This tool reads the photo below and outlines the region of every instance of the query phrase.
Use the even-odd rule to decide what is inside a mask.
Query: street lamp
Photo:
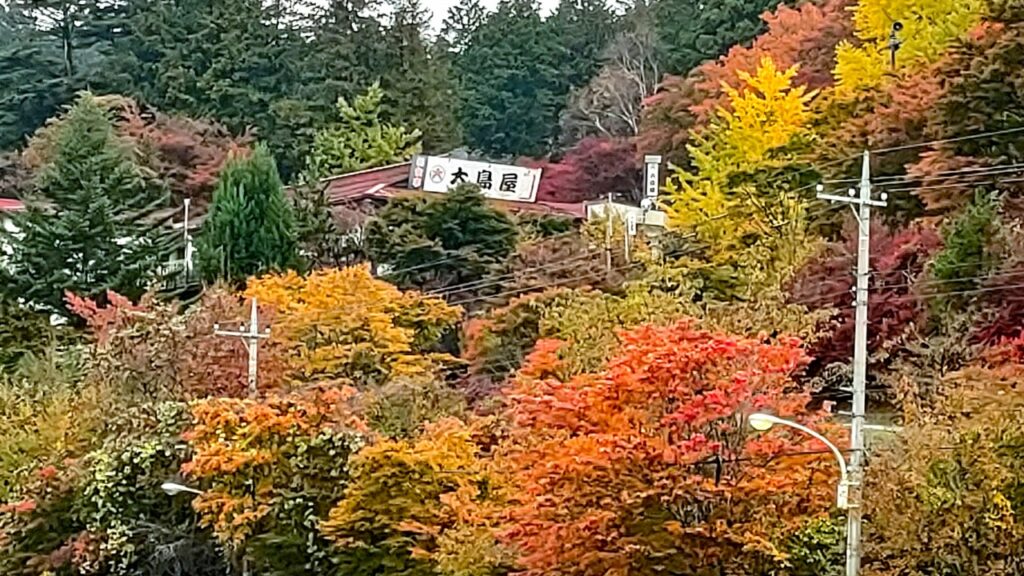
[[[196,495],[202,495],[202,491],[187,486],[172,482],[166,482],[161,485],[161,490],[169,496],[175,496],[182,493],[186,493]]]
[[[844,510],[849,509],[849,492],[850,482],[846,462],[840,450],[823,435],[807,427],[795,422],[779,418],[770,414],[756,413],[748,417],[749,424],[755,430],[764,432],[776,425],[781,425],[793,428],[811,436],[827,446],[833,452],[840,469],[841,477],[837,492],[837,508]]]
[[[183,493],[195,495],[202,495],[203,491],[184,485],[173,482],[165,482],[161,485],[160,489],[169,496],[173,497]],[[242,576],[250,576],[251,574],[248,565],[248,559],[243,556],[241,562]]]

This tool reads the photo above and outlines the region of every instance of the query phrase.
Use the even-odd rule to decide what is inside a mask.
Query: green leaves
[[[385,94],[376,82],[363,94],[356,97],[351,103],[344,98],[339,99],[336,107],[337,119],[334,123],[318,131],[314,139],[312,151],[307,161],[312,177],[318,179],[402,162],[407,160],[420,151],[421,133],[416,130],[410,131],[401,126],[393,125],[382,120],[382,104]]]
[[[135,299],[141,295],[156,277],[157,269],[173,252],[178,238],[165,223],[168,195],[165,187],[150,180],[117,137],[107,111],[90,93],[81,94],[62,122],[44,135],[52,141],[52,150],[41,166],[25,212],[13,214],[13,222],[20,232],[5,234],[13,249],[9,277],[1,289],[13,299],[22,298],[28,305],[55,312],[64,311],[64,293],[69,291],[82,296],[103,296],[109,289]]]
[[[420,198],[399,199],[392,202],[366,227],[366,251],[378,265],[387,265],[391,271],[384,273],[387,279],[401,286],[413,286],[423,289],[445,287],[477,280],[499,268],[514,249],[517,236],[516,227],[506,215],[489,206],[476,187],[464,184],[438,199],[427,200]],[[466,298],[470,293],[460,293]]]
[[[208,280],[223,279],[236,283],[242,282],[249,276],[296,266],[298,259],[294,218],[290,206],[284,197],[282,184],[273,159],[265,146],[258,146],[249,158],[237,157],[232,159],[222,173],[214,194],[214,199],[197,246],[201,273]]]

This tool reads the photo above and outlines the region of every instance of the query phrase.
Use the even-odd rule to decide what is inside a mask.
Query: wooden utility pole
[[[248,385],[250,397],[255,398],[258,393],[257,381],[258,361],[258,346],[260,339],[269,339],[270,327],[266,328],[263,332],[259,332],[257,301],[254,297],[251,302],[251,312],[249,325],[242,324],[238,331],[229,331],[221,330],[219,324],[214,324],[214,334],[218,336],[232,337],[241,339],[246,348],[248,355]]]

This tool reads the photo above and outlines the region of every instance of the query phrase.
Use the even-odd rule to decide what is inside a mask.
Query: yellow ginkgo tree
[[[798,68],[781,70],[766,56],[753,74],[740,72],[741,86],[723,85],[729,105],[718,110],[710,127],[689,148],[692,170],[676,168],[668,183],[670,221],[675,227],[692,232],[706,248],[712,263],[733,265],[759,262],[763,268],[775,270],[779,261],[791,265],[799,256],[805,220],[803,206],[794,181],[801,171],[792,169],[799,161],[801,151],[813,140],[808,126],[813,118],[808,106],[817,93],[791,84]]]
[[[985,12],[986,0],[860,0],[853,9],[854,30],[859,42],[857,46],[845,40],[837,46],[835,71],[837,97],[845,98],[854,97],[860,91],[874,89],[882,85],[893,70],[891,58],[891,37],[896,26],[895,38],[899,46],[896,55],[896,70],[913,70],[936,61],[944,54],[954,41],[980,22]]]

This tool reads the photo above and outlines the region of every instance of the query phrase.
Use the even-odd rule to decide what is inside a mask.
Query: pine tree
[[[538,156],[549,150],[558,131],[558,117],[564,105],[567,87],[560,77],[560,50],[554,30],[543,21],[534,0],[502,0],[497,10],[471,31],[467,47],[458,55],[455,65],[460,97],[460,122],[468,145],[490,155],[523,155]]]
[[[654,5],[655,18],[664,50],[663,66],[669,73],[684,74],[706,60],[715,58],[727,52],[731,46],[746,43],[765,30],[761,15],[776,8],[781,0],[659,0]]]
[[[236,157],[230,160],[221,175],[214,193],[213,204],[202,229],[197,246],[200,271],[206,280],[223,279],[238,283],[251,276],[296,266],[298,262],[295,223],[291,209],[284,196],[283,187],[272,156],[266,146],[260,145],[247,157]]]
[[[365,93],[358,96],[351,102],[343,98],[338,101],[336,122],[318,131],[315,135],[311,154],[307,160],[307,167],[317,179],[332,175],[337,175],[405,161],[420,150],[420,132],[408,131],[402,126],[390,124],[382,119],[382,103],[386,95],[378,84],[373,84]]]
[[[459,144],[460,138],[456,114],[455,86],[450,59],[443,44],[431,44],[425,34],[429,26],[430,13],[422,7],[420,0],[392,0],[391,22],[384,33],[384,44],[387,48],[385,72],[381,80],[387,96],[384,103],[392,116],[423,133],[423,146],[428,152],[448,153]]]
[[[376,264],[386,266],[393,271],[384,275],[387,280],[406,287],[440,288],[477,280],[499,268],[515,248],[517,234],[515,226],[505,214],[490,207],[474,185],[461,185],[440,199],[405,198],[392,201],[366,228],[366,243],[367,253]]]
[[[304,60],[310,49],[279,3],[265,3],[258,0],[183,0],[176,2],[153,2],[149,0],[128,0],[127,36],[119,45],[118,68],[129,77],[124,88],[141,101],[167,112],[216,119],[238,134],[252,128],[271,147],[286,176],[299,171],[308,146],[308,136],[316,115],[303,99],[293,97],[293,93],[308,94]]]
[[[145,173],[133,160],[131,151],[119,141],[108,113],[89,93],[80,96],[59,128],[52,134],[54,149],[39,173],[33,194],[26,199],[27,211],[13,216],[18,231],[6,240],[13,248],[2,290],[10,297],[24,300],[28,305],[53,312],[63,311],[65,291],[102,300],[108,290],[133,298],[141,295],[154,278],[159,265],[172,255],[177,238],[159,215],[169,205],[166,187],[147,180]]]
[[[596,73],[600,66],[602,54],[611,43],[615,35],[617,27],[616,17],[604,0],[561,0],[555,12],[546,22],[558,40],[559,49],[557,53],[560,63],[560,74],[565,90],[585,85]]]

